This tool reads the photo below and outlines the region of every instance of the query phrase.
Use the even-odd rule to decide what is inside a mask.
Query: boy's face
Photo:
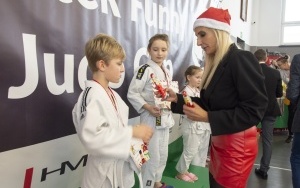
[[[109,63],[108,61],[108,65],[104,65],[106,66],[105,71],[105,76],[108,82],[117,83],[120,81],[121,75],[125,70],[124,66],[123,61],[122,59],[116,58],[117,59],[112,59]]]

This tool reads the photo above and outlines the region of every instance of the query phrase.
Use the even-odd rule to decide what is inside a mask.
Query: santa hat
[[[194,29],[197,27],[201,26],[214,29],[222,30],[227,32],[230,33],[230,21],[231,17],[228,11],[228,9],[225,10],[217,8],[211,7],[204,12],[200,15],[194,23],[193,28]]]

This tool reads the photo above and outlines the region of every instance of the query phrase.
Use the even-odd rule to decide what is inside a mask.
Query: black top
[[[278,104],[277,99],[278,98],[283,96],[283,92],[282,81],[281,76],[279,71],[270,67],[263,63],[264,64],[260,64],[264,75],[265,75],[265,84],[269,102],[268,101],[268,106],[266,112],[265,111],[265,116],[277,116],[281,115],[281,112]]]
[[[266,110],[268,104],[268,100],[264,82],[264,76],[257,60],[252,53],[238,49],[234,44],[232,44],[227,54],[219,64],[209,84],[206,89],[201,91],[201,98],[192,97],[191,99],[207,111],[212,133],[212,136],[236,133],[247,129],[258,124],[261,120]],[[174,113],[183,113],[183,105],[184,103],[182,95],[178,94],[178,99],[177,103],[171,103],[171,108]]]

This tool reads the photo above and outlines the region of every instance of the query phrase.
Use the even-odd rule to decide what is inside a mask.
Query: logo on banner
[[[49,170],[49,168],[43,168],[41,174],[41,178],[40,182],[46,181],[48,176],[54,173],[59,173],[59,175],[64,175],[66,171],[67,168],[71,170],[72,171],[76,170],[82,162],[82,167],[86,166],[88,155],[84,155],[78,162],[74,167],[70,161],[68,161],[62,162],[60,166],[61,166],[61,168],[53,170]],[[24,184],[23,188],[31,188],[32,179],[34,171],[34,168],[28,168],[25,173]]]

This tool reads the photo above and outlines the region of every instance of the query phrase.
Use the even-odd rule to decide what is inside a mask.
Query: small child
[[[197,181],[198,177],[194,174],[188,171],[190,164],[198,166],[205,167],[206,163],[210,137],[211,131],[209,123],[193,121],[189,119],[185,116],[182,116],[182,122],[181,126],[183,141],[183,152],[176,166],[176,170],[178,171],[176,178],[184,181],[191,182]],[[200,97],[200,92],[198,88],[200,86],[201,78],[203,73],[203,69],[194,65],[190,65],[185,72],[185,76],[187,85],[185,87],[182,92],[185,91],[189,96],[194,97]]]
[[[76,104],[72,112],[73,116],[73,121],[79,138],[89,154],[87,164],[85,170],[81,188],[89,188],[93,187],[106,188],[128,188],[134,186],[134,175],[133,171],[130,167],[129,160],[131,141],[133,137],[142,139],[145,142],[149,142],[152,135],[152,130],[148,125],[128,126],[128,107],[118,94],[109,87],[109,82],[118,83],[124,70],[123,62],[125,58],[125,53],[121,45],[112,37],[104,34],[100,34],[87,42],[85,48],[85,54],[88,61],[89,68],[91,68],[93,80],[88,80],[85,82],[86,88],[80,95]]]

